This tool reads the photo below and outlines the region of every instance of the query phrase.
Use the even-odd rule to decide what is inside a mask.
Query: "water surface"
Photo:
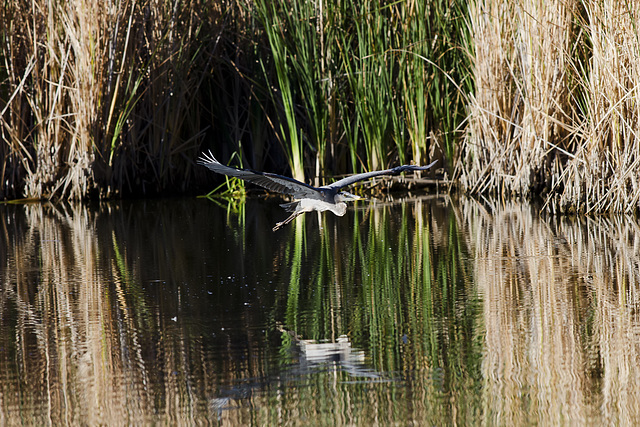
[[[640,403],[640,264],[638,222],[632,218],[560,219],[542,217],[528,205],[494,205],[465,200],[453,202],[446,197],[428,196],[392,204],[367,201],[350,209],[344,217],[308,214],[274,234],[270,228],[287,215],[272,199],[249,199],[245,205],[199,199],[161,200],[74,205],[33,204],[0,206],[1,293],[0,297],[0,424],[96,424],[117,425],[147,423],[240,425],[539,424],[632,424],[639,421]]]

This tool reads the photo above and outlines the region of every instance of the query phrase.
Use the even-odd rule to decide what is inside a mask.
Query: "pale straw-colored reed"
[[[637,90],[640,84],[640,31],[637,25],[639,12],[632,2],[598,1],[479,0],[471,4],[470,18],[475,50],[473,65],[476,89],[472,96],[467,135],[461,151],[460,181],[463,189],[471,193],[491,193],[518,197],[545,196],[548,209],[566,212],[633,212],[640,206],[640,187],[637,176],[640,157],[637,139],[639,111]]]

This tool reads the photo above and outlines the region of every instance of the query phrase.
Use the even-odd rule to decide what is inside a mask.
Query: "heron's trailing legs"
[[[294,220],[297,216],[301,215],[305,211],[294,211],[290,216],[283,221],[277,223],[272,229],[275,233],[280,227],[289,223]]]

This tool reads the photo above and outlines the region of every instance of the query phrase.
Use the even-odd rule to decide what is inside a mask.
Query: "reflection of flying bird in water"
[[[298,216],[306,212],[318,211],[322,212],[328,210],[339,216],[343,216],[346,211],[346,202],[362,198],[342,190],[341,189],[362,180],[383,175],[397,175],[403,172],[412,171],[421,171],[430,169],[437,161],[426,166],[404,165],[390,169],[378,171],[367,172],[346,177],[326,186],[314,187],[288,177],[270,173],[253,171],[248,169],[238,169],[224,165],[217,161],[209,151],[209,154],[204,154],[198,159],[198,163],[217,173],[239,178],[261,186],[269,190],[290,195],[294,198],[293,202],[280,205],[286,210],[292,213],[288,218],[274,226],[273,231],[290,222]]]

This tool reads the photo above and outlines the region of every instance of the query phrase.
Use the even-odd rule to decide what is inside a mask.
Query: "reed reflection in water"
[[[1,207],[2,292],[0,302],[0,422],[42,424],[220,423],[225,425],[334,424],[396,423],[400,420],[449,420],[456,414],[472,414],[480,401],[475,391],[479,382],[478,337],[473,332],[480,306],[464,278],[470,277],[451,210],[441,201],[421,201],[356,210],[343,219],[326,215],[297,220],[291,227],[274,234],[270,226],[282,212],[275,202],[249,201],[248,207],[220,205],[204,200],[103,203],[95,206],[34,204]]]
[[[483,319],[486,345],[482,362],[484,418],[497,425],[537,424],[542,425],[580,424],[597,425],[637,425],[640,420],[640,292],[640,232],[637,220],[629,217],[567,218],[541,218],[535,209],[524,205],[485,206],[471,202],[462,204],[475,261],[475,277],[483,302]]]
[[[0,241],[2,289],[0,295],[0,424],[139,424],[143,423],[249,425],[331,425],[484,423],[492,425],[592,423],[631,424],[638,421],[638,223],[628,218],[588,220],[540,218],[531,208],[517,205],[489,206],[466,200],[453,204],[439,197],[394,204],[364,204],[341,217],[308,215],[275,234],[270,229],[282,213],[276,202],[249,200],[246,205],[217,204],[206,200],[115,202],[89,206],[38,204],[0,207]]]

